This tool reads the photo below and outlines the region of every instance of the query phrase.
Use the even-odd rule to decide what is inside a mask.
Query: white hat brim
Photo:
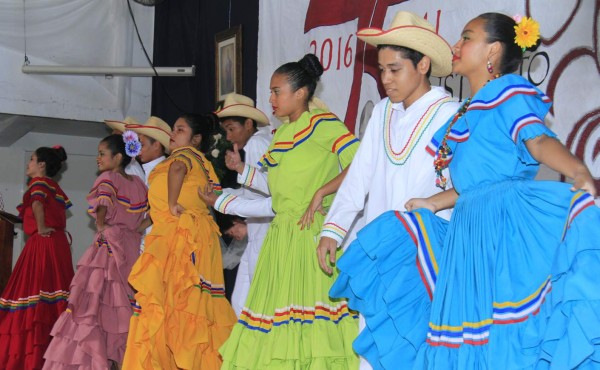
[[[139,134],[147,136],[156,140],[165,148],[165,151],[168,155],[170,152],[169,148],[170,140],[170,133],[161,128],[156,126],[136,125],[129,125],[129,124],[124,127],[128,130],[133,131]]]

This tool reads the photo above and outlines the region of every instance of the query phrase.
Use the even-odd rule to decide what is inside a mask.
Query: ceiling
[[[43,133],[48,133],[71,136],[96,137],[103,137],[110,133],[106,125],[102,122],[85,121],[43,117],[8,114],[4,114],[0,113],[0,147],[8,147],[30,132]]]

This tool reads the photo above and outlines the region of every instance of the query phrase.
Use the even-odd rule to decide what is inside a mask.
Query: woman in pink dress
[[[60,316],[51,333],[53,338],[44,356],[46,360],[44,369],[84,368],[89,369],[109,369],[112,362],[120,364],[124,354],[132,308],[133,292],[127,281],[131,269],[139,254],[141,235],[137,230],[147,208],[147,190],[142,180],[135,176],[126,175],[124,167],[137,152],[126,150],[124,139],[130,131],[122,135],[111,135],[102,140],[98,147],[97,164],[101,174],[96,180],[87,198],[89,205],[88,212],[95,220],[97,230],[92,243],[77,264],[77,270],[71,284],[71,290],[67,310]]]

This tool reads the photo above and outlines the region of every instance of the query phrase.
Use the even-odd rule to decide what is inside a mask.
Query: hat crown
[[[394,17],[390,25],[390,29],[401,27],[414,26],[424,28],[429,30],[435,32],[433,25],[427,21],[413,13],[405,11],[398,11]]]
[[[171,132],[171,127],[164,121],[158,117],[154,116],[151,116],[146,122],[143,126],[150,127],[157,127],[165,131],[170,132]]]
[[[237,116],[240,117],[249,118],[255,121],[260,126],[268,125],[269,121],[266,115],[254,106],[254,100],[246,96],[235,93],[226,94],[224,101],[224,105],[214,113],[221,119]]]
[[[250,106],[254,108],[254,103],[253,99],[243,95],[235,93],[231,93],[226,96],[224,102],[223,108],[233,105],[241,104]]]
[[[127,117],[123,119],[122,123],[127,124],[140,124],[135,117],[128,116]]]

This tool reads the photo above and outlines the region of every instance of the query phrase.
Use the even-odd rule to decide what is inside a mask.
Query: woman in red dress
[[[52,178],[60,171],[62,163],[67,159],[65,150],[61,147],[40,147],[32,154],[25,173],[30,179],[22,204],[18,207],[19,215],[23,220],[23,229],[29,237],[5,289],[0,297],[0,369],[14,370],[31,369],[41,369],[43,365],[43,355],[50,341],[50,331],[61,312],[65,310],[69,293],[69,285],[74,274],[70,246],[65,232],[66,220],[66,209],[71,206],[71,202],[59,186]]]

